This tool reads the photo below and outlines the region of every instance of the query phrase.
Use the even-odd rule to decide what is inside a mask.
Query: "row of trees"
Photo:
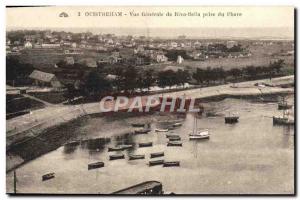
[[[282,69],[284,66],[284,60],[281,59],[270,63],[269,66],[261,67],[263,66],[248,66],[244,68],[233,68],[229,70],[225,71],[222,67],[218,68],[212,68],[208,67],[204,69],[197,68],[196,72],[193,73],[192,77],[196,80],[198,84],[214,82],[216,81],[223,82],[227,79],[241,80],[243,78],[252,79],[259,78],[263,78],[267,77],[271,79],[274,75],[281,73]]]
[[[150,87],[156,85],[163,88],[174,86],[182,86],[193,78],[197,81],[198,84],[206,84],[208,85],[213,82],[223,82],[226,80],[240,80],[245,78],[250,79],[261,77],[267,77],[271,78],[275,75],[281,72],[284,62],[282,59],[277,61],[273,62],[267,67],[259,67],[249,66],[242,69],[236,68],[226,71],[222,67],[218,68],[208,68],[204,69],[198,68],[192,75],[189,71],[180,69],[176,71],[172,70],[161,71],[157,72],[151,69],[141,70],[133,66],[115,68],[112,73],[116,75],[116,78],[112,80],[108,80],[105,76],[106,73],[92,72],[88,75],[82,86],[85,95],[94,95],[98,96],[103,94],[112,93],[118,93],[122,91],[129,94],[147,89],[149,90]]]
[[[182,85],[190,81],[191,77],[190,73],[186,70],[180,70],[176,71],[170,70],[156,72],[152,69],[140,70],[133,66],[125,67],[119,67],[114,69],[115,79],[109,79],[106,77],[106,73],[103,73],[96,70],[89,73],[85,79],[81,83],[79,90],[80,94],[86,96],[96,96],[103,95],[107,94],[118,93],[122,91],[130,95],[138,91],[142,91],[149,90],[151,86],[157,85],[163,88],[170,87],[174,85]],[[71,92],[75,92],[74,88],[69,88],[68,91]]]

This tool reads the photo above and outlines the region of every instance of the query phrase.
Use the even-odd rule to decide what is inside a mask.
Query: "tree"
[[[123,79],[122,83],[123,82],[124,83],[123,88],[124,86],[125,91],[129,91],[131,94],[137,88],[139,88],[139,85],[137,83],[138,76],[138,72],[136,68],[133,66],[129,66],[127,69],[126,67],[124,71],[123,69],[123,75],[122,73]]]
[[[202,68],[198,68],[197,67],[196,72],[194,72],[192,76],[197,82],[198,84],[202,83],[201,84],[204,82],[205,70],[201,69]]]
[[[148,91],[153,84],[154,84],[156,79],[155,80],[154,71],[153,69],[148,69],[146,70],[145,71],[140,78],[142,80],[141,83],[143,87],[144,88],[148,89]]]
[[[99,74],[94,71],[91,71],[88,75],[86,80],[85,83],[84,85],[83,83],[83,90],[84,90],[86,95],[89,96],[94,96],[96,97],[102,95],[107,92],[111,91],[112,89],[110,82],[107,80],[105,78],[102,74]]]
[[[286,62],[282,59],[279,59],[279,60],[272,62],[271,62],[269,66],[271,67],[275,74],[276,73],[280,73],[282,68],[283,68],[285,63],[283,62]]]
[[[176,83],[177,85],[181,85],[184,86],[184,84],[188,82],[189,80],[190,82],[191,76],[188,70],[183,70],[179,69],[176,73]]]
[[[6,60],[6,81],[7,83],[12,82],[16,83],[16,84],[28,82],[29,78],[28,77],[32,72],[34,69],[32,65],[31,64],[21,63],[18,58],[7,57]]]
[[[247,66],[244,70],[245,74],[249,77],[253,78],[253,77],[257,76],[257,72],[255,67],[253,66]]]
[[[178,83],[177,79],[176,72],[175,72],[172,70],[168,70],[164,71],[160,71],[158,74],[158,83],[159,87],[160,87],[164,88],[168,86],[170,87]]]
[[[236,79],[242,76],[242,74],[243,74],[241,69],[235,68],[233,68],[228,71],[228,72],[230,76],[231,76],[235,79]]]

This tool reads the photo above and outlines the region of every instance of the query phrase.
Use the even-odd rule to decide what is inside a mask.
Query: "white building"
[[[227,41],[226,45],[228,49],[238,45],[238,42],[234,41]]]
[[[183,57],[179,55],[177,58],[177,63],[179,64],[183,63],[184,59],[182,58]]]
[[[29,49],[31,49],[33,46],[31,42],[27,41],[26,43],[25,41],[24,48]]]

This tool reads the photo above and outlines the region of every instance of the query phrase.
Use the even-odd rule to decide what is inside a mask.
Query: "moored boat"
[[[174,127],[178,127],[182,126],[182,123],[176,122],[178,123],[174,123],[172,126]]]
[[[164,152],[155,152],[157,153],[152,153],[150,154],[150,158],[153,158],[160,157],[164,156]]]
[[[49,173],[42,176],[42,181],[45,181],[50,179],[55,178],[55,173],[51,172],[53,173]]]
[[[232,114],[231,116],[230,112],[228,116],[225,116],[225,123],[231,124],[236,123],[238,122],[239,118],[238,114]]]
[[[147,124],[143,123],[132,123],[131,126],[134,127],[143,127]]]
[[[197,131],[193,133],[189,134],[189,139],[192,140],[198,140],[205,139],[209,139],[209,132],[208,130],[204,130],[202,131]]]
[[[146,134],[152,130],[150,129],[141,129],[139,130],[135,130],[134,133],[137,134]]]
[[[172,134],[168,134],[167,133],[166,138],[177,138],[181,136],[173,134]]]
[[[134,160],[141,159],[145,159],[145,155],[129,155],[129,160]]]
[[[294,119],[292,119],[289,117],[290,113],[288,110],[283,110],[283,115],[281,116],[273,116],[273,125],[294,125]]]
[[[115,195],[161,195],[165,192],[163,192],[162,183],[157,181],[147,181],[142,183],[117,191],[111,194]]]
[[[209,131],[208,129],[202,130],[198,130],[197,122],[198,122],[197,118],[195,116],[194,118],[193,131],[190,135],[189,133],[189,138],[190,140],[194,140],[209,139]]]
[[[273,116],[273,124],[276,125],[294,125],[294,120],[289,119],[288,117],[280,116]]]
[[[169,137],[169,139],[168,137],[169,141],[180,141],[182,139],[179,137]]]
[[[293,105],[292,104],[288,104],[288,102],[284,99],[278,103],[278,109],[280,110],[284,110],[291,109]]]
[[[132,144],[123,144],[119,146],[122,148],[123,148],[123,150],[129,149],[134,147],[133,146]]]
[[[109,157],[109,161],[110,160],[124,159],[125,158],[124,154],[118,154],[114,155],[110,155]]]
[[[96,169],[99,168],[104,167],[104,162],[94,162],[96,163],[92,163],[88,164],[88,170]]]
[[[122,151],[125,149],[121,146],[116,146],[118,147],[108,147],[108,151],[110,152],[111,151]]]
[[[168,132],[168,129],[155,129],[155,132]]]
[[[165,162],[163,163],[163,167],[169,167],[180,166],[180,161],[171,161],[169,162]]]
[[[174,141],[169,141],[167,144],[167,146],[182,146],[182,142]]]
[[[164,160],[156,160],[152,161],[149,161],[149,166],[162,165],[164,164]]]
[[[151,142],[147,142],[145,143],[139,143],[139,147],[149,147],[153,145],[153,143]]]
[[[234,124],[232,123],[237,123],[239,118],[238,116],[229,116],[225,117],[225,123]]]

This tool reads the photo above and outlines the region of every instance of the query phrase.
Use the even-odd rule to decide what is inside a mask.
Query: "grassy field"
[[[7,93],[6,98],[6,117],[9,118],[15,117],[20,115],[25,114],[31,110],[35,110],[37,109],[44,108],[44,104],[21,95],[8,95]]]
[[[29,94],[35,97],[48,102],[54,104],[62,103],[62,102],[67,100],[68,99],[64,96],[64,92],[37,92],[33,93],[34,92],[30,93]]]

